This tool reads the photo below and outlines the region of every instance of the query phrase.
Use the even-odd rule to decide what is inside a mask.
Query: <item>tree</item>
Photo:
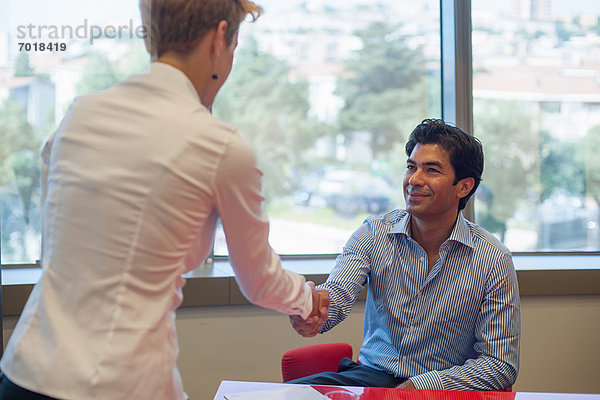
[[[41,180],[41,171],[40,158],[36,151],[28,149],[13,153],[9,159],[9,163],[14,173],[15,179],[15,185],[21,199],[23,207],[23,218],[26,225],[30,224],[31,211],[34,206],[34,199],[39,191]]]
[[[29,65],[29,52],[19,52],[16,58],[15,63],[15,68],[14,77],[23,77],[34,76],[34,72],[33,68]]]
[[[490,192],[489,201],[484,201],[488,212],[495,220],[504,223],[513,216],[520,206],[539,200],[540,192],[540,174],[539,139],[537,135],[533,134],[532,104],[524,102],[481,99],[474,103],[474,131],[483,144],[485,159],[485,167],[481,184],[482,188],[477,193],[483,193],[487,188]],[[484,213],[478,215],[482,220],[488,218],[483,209]]]
[[[16,261],[23,261],[26,253],[30,253],[27,243],[26,238],[33,231],[39,232],[39,221],[35,220],[33,224],[32,211],[35,207],[36,191],[39,187],[40,170],[38,153],[40,140],[35,131],[27,121],[24,111],[19,105],[9,100],[5,100],[0,107],[0,159],[0,206],[8,212],[2,212],[2,239],[3,257],[6,261],[16,254]],[[13,238],[17,240],[16,246],[9,245],[9,241]]]
[[[92,52],[87,55],[88,63],[77,86],[77,94],[81,95],[106,89],[125,79],[129,75],[135,73],[140,73],[148,64],[149,56],[141,46],[133,47],[126,57],[121,58],[117,61],[113,61],[105,54],[98,52]]]
[[[586,188],[585,175],[584,147],[581,140],[567,141],[560,140],[553,138],[546,132],[541,132],[541,182],[542,186],[541,199],[543,201],[551,197],[554,193],[561,192],[566,192],[578,197],[584,197]]]
[[[17,103],[7,99],[0,106],[0,142],[3,146],[0,146],[0,187],[14,182],[14,172],[9,162],[11,155],[21,151],[31,150],[39,148],[39,140],[36,136],[32,127],[27,121],[24,111]]]
[[[337,93],[345,100],[345,105],[340,112],[339,119],[342,131],[349,137],[355,132],[366,131],[371,133],[371,148],[374,155],[385,158],[396,141],[403,143],[416,124],[428,116],[427,76],[424,56],[421,48],[411,48],[408,37],[401,34],[399,25],[393,26],[383,22],[376,22],[366,28],[355,32],[362,42],[362,47],[346,65],[346,78],[340,79]]]
[[[263,191],[267,200],[290,193],[299,183],[303,172],[308,171],[314,163],[314,157],[311,152],[317,138],[326,134],[326,127],[321,123],[309,117],[308,83],[301,80],[292,82],[289,77],[289,67],[282,61],[266,53],[260,51],[255,38],[249,37],[237,51],[235,66],[227,82],[221,90],[213,107],[215,114],[223,120],[236,126],[240,132],[253,146],[258,155],[260,167],[265,173],[263,180]]]
[[[80,95],[107,89],[122,80],[122,75],[115,64],[105,55],[101,53],[95,52],[88,55],[88,63],[84,71],[81,79],[77,86],[77,94]]]
[[[584,138],[584,160],[585,168],[586,190],[587,195],[594,199],[597,205],[600,205],[600,124],[590,129]]]

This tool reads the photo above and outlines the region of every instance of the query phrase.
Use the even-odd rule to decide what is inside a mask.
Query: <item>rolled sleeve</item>
[[[445,390],[440,376],[437,371],[430,371],[423,374],[418,375],[410,378],[416,389],[437,390]]]

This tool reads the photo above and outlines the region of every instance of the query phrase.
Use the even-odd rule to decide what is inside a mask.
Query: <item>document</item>
[[[324,400],[326,397],[313,388],[309,386],[296,385],[288,387],[257,391],[231,394],[226,394],[225,397],[228,400]]]

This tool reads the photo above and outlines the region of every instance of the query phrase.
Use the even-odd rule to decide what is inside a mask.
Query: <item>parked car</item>
[[[332,170],[325,173],[314,189],[307,191],[304,197],[309,205],[318,206],[327,206],[331,207],[338,212],[345,214],[356,214],[362,212],[366,212],[374,214],[381,213],[389,209],[393,206],[392,201],[394,189],[382,177],[377,177],[367,173],[350,170]]]

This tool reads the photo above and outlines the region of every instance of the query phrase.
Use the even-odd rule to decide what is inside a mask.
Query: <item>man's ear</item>
[[[228,26],[227,21],[223,20],[218,23],[218,24],[214,31],[212,45],[212,56],[216,58],[220,56],[221,52],[226,48],[226,34]]]
[[[472,177],[468,177],[460,180],[457,184],[457,195],[460,199],[466,196],[470,193],[473,188],[475,184],[474,178]]]

